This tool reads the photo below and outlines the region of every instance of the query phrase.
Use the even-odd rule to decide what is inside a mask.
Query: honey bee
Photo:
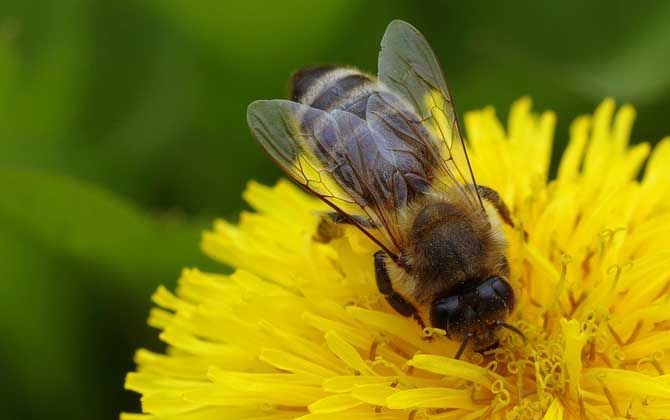
[[[247,120],[253,135],[265,151],[292,180],[335,210],[324,216],[316,236],[319,241],[328,241],[339,234],[338,224],[353,224],[380,248],[373,256],[376,281],[379,291],[399,314],[415,319],[425,329],[426,323],[444,330],[448,338],[461,341],[458,358],[469,343],[477,351],[497,345],[499,328],[508,328],[522,335],[520,331],[504,322],[515,306],[515,293],[508,280],[507,244],[501,223],[512,224],[510,212],[495,190],[476,183],[466,152],[453,102],[436,56],[424,37],[411,24],[396,20],[389,24],[382,39],[377,77],[349,67],[323,66],[300,69],[292,77],[291,100],[261,100],[248,105]]]

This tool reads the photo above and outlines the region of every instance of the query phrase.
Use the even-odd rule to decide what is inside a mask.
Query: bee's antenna
[[[471,337],[471,335],[469,334],[467,335],[466,335],[454,358],[458,360],[462,355]]]
[[[496,325],[507,329],[517,334],[523,339],[525,345],[527,343],[527,339],[523,332],[516,327],[501,320],[497,320],[499,321],[496,321]]]

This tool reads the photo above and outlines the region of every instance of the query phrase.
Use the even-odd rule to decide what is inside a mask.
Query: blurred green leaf
[[[595,57],[572,68],[563,69],[567,77],[566,87],[576,92],[584,91],[593,100],[599,100],[607,96],[612,96],[641,105],[661,99],[670,100],[670,2],[657,2],[654,14],[636,31],[630,34],[625,41],[614,53],[604,57]]]
[[[294,0],[290,2],[271,2],[258,0],[236,1],[219,1],[215,0],[192,2],[186,2],[178,0],[156,0],[146,2],[158,12],[171,19],[173,23],[192,35],[200,44],[208,47],[233,67],[265,66],[269,63],[276,65],[277,61],[286,61],[287,57],[307,54],[316,49],[321,49],[333,40],[337,39],[343,28],[344,19],[352,15],[359,3],[349,0],[329,0],[319,1],[317,6],[312,0]],[[308,11],[310,15],[309,20],[304,17]]]
[[[189,222],[164,216],[160,219],[154,218],[107,192],[87,183],[65,176],[11,168],[0,168],[0,196],[5,197],[0,203],[0,228],[18,233],[51,250],[58,255],[64,255],[121,275],[128,280],[122,287],[145,290],[145,283],[155,285],[178,276],[180,267],[187,265],[207,266],[208,262],[200,253],[198,245],[201,231],[206,227],[207,222]]]
[[[81,326],[80,314],[74,309],[79,290],[72,284],[76,271],[46,252],[0,229],[0,255],[2,259],[0,266],[0,276],[2,287],[3,315],[0,319],[0,360],[13,360],[11,366],[0,366],[11,380],[11,386],[16,392],[16,399],[26,403],[21,390],[26,390],[33,398],[29,412],[20,414],[26,417],[38,413],[45,415],[66,415],[83,418],[94,403],[95,398],[88,398],[69,407],[62,403],[72,396],[84,394],[87,387],[84,377],[85,364],[80,363],[84,347],[78,333]]]
[[[10,77],[5,89],[1,92],[0,102],[11,104],[0,117],[1,152],[0,160],[32,164],[38,163],[49,168],[61,159],[63,151],[59,146],[77,120],[82,71],[83,11],[84,0],[74,0],[62,3],[44,2],[37,8],[27,2],[5,2],[0,18],[0,27],[4,27],[4,37],[0,36],[1,49],[5,50],[3,60],[15,71],[2,75]],[[34,149],[30,155],[25,153],[27,147]]]
[[[199,251],[200,232],[209,224],[205,221],[188,221],[173,215],[154,216],[140,210],[109,193],[90,184],[69,177],[23,169],[0,167],[0,178],[0,278],[2,282],[4,315],[0,320],[0,368],[12,377],[14,389],[26,389],[36,401],[21,398],[14,408],[24,418],[100,418],[96,414],[110,409],[106,394],[127,395],[121,391],[124,372],[132,368],[131,356],[134,349],[147,343],[146,315],[150,304],[149,295],[159,283],[174,284],[182,266],[214,267]],[[91,393],[84,402],[73,403],[69,397]],[[118,402],[110,408],[118,410]]]

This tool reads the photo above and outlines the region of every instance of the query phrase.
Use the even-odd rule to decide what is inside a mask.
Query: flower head
[[[481,353],[469,351],[459,361],[453,358],[460,344],[439,336],[444,332],[431,329],[422,332],[417,323],[394,312],[375,288],[372,257],[374,245],[357,230],[349,227],[343,237],[326,244],[312,240],[323,205],[285,180],[270,188],[251,182],[244,196],[254,211],[242,214],[238,225],[219,220],[202,238],[206,254],[236,269],[230,276],[184,269],[176,294],[160,287],[153,298],[158,307],[152,311],[148,323],[161,331],[160,337],[169,347],[165,354],[139,350],[136,356],[138,371],[127,375],[126,388],[141,393],[144,415],[125,414],[122,418],[191,419],[319,420],[336,419],[541,419],[670,418],[670,327],[670,139],[665,139],[652,150],[648,144],[628,145],[635,110],[625,105],[616,112],[613,100],[603,101],[593,116],[577,118],[554,180],[549,176],[555,116],[551,113],[534,115],[526,98],[513,105],[506,130],[490,108],[466,115],[470,160],[478,181],[497,190],[511,209],[519,229],[507,228],[512,283],[519,303],[509,322],[524,332],[526,342],[515,334],[503,332],[500,347]]]

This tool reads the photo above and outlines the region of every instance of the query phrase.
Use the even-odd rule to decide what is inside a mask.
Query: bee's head
[[[432,326],[446,330],[447,337],[462,340],[469,340],[477,351],[497,344],[497,329],[505,325],[504,321],[513,309],[515,301],[513,289],[506,280],[498,276],[494,276],[479,282],[475,281],[466,281],[452,288],[449,294],[438,298],[433,301],[430,312]]]

